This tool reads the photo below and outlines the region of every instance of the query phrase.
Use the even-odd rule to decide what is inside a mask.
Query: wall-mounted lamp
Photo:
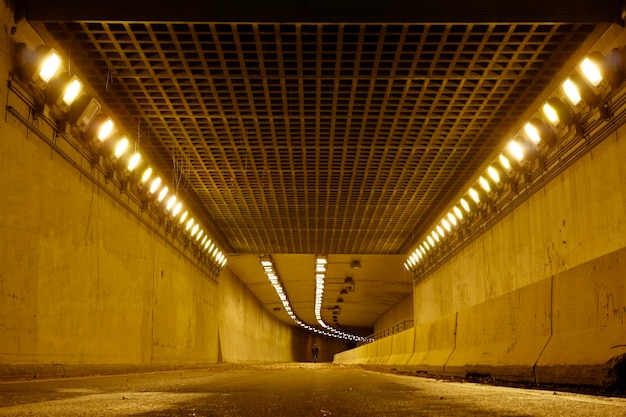
[[[569,126],[574,123],[575,120],[574,115],[570,107],[560,99],[556,97],[550,97],[542,107],[542,111],[547,120],[555,126],[563,125],[565,126]]]
[[[352,260],[350,264],[350,268],[361,268],[361,262],[358,260]]]
[[[86,95],[81,95],[75,102],[70,109],[69,116],[70,122],[81,132],[86,132],[91,125],[101,109],[100,103],[94,98]]]
[[[70,77],[66,71],[50,81],[45,91],[46,103],[50,106],[56,106],[61,112],[67,112],[71,105],[75,103],[78,97],[82,92],[83,88],[83,84],[76,76]]]
[[[40,45],[33,52],[28,48],[26,44],[22,43],[17,45],[16,52],[16,73],[25,81],[30,81],[34,83],[36,87],[43,89],[50,80],[60,71],[62,64],[62,60],[59,54],[51,47],[44,45]]]
[[[596,107],[601,103],[601,99],[599,95],[591,89],[590,85],[577,73],[572,73],[564,82],[562,86],[563,90],[571,104],[575,107],[580,107],[583,102],[592,107]]]
[[[536,118],[533,118],[528,121],[524,127],[524,131],[530,141],[540,150],[543,146],[553,147],[556,142],[556,134],[547,123],[540,119]]]

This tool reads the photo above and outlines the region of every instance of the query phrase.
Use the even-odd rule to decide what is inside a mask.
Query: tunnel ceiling
[[[145,21],[110,20],[63,18],[63,12],[41,12],[52,6],[43,1],[29,8],[34,18],[58,44],[74,70],[79,71],[92,88],[174,188],[197,210],[197,215],[229,255],[231,266],[251,289],[264,277],[255,260],[259,255],[346,254],[355,257],[389,255],[395,279],[410,283],[410,276],[402,274],[402,259],[518,125],[520,120],[598,27],[576,15],[575,23],[504,22],[445,23],[445,15],[428,22],[402,22],[398,15],[385,24],[371,14],[361,19],[339,13],[316,24],[296,18],[276,24],[261,10],[259,22],[247,8],[245,21],[220,17],[220,21],[193,21],[193,11],[187,11],[186,22],[176,21],[165,13]],[[374,318],[411,293],[410,285],[386,289],[383,284],[376,292],[354,297],[355,304],[371,309]],[[301,313],[313,310],[313,257],[311,261]],[[372,326],[373,318],[356,315],[346,324]],[[369,275],[364,264],[362,280],[381,282],[381,269]],[[286,274],[281,279],[296,282],[301,278]],[[267,306],[279,301],[268,298]]]
[[[583,24],[344,24],[200,23],[48,22],[45,27],[69,54],[70,63],[81,71],[130,134],[141,130],[140,145],[175,183],[193,198],[230,253],[314,253],[405,254],[500,144],[513,126],[595,27]]]

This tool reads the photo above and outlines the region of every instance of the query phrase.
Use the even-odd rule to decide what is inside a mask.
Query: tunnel
[[[526,386],[623,391],[625,383],[626,249],[626,88],[624,3],[616,0],[506,3],[452,1],[434,4],[363,1],[176,2],[107,2],[18,0],[0,6],[4,116],[0,124],[0,381],[23,381],[180,371],[265,372],[271,376],[300,369],[318,375],[368,370],[454,381],[485,381]]]

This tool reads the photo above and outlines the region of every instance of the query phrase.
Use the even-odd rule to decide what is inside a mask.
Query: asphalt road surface
[[[145,417],[168,416],[216,416],[267,417],[298,416],[322,417],[369,416],[505,416],[509,417],[544,416],[626,416],[626,399],[527,389],[509,388],[469,383],[447,382],[441,380],[366,371],[359,368],[306,363],[248,366],[217,366],[211,369],[116,376],[10,382],[0,383],[0,416],[141,416]]]

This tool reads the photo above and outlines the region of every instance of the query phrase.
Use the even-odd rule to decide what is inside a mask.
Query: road
[[[0,383],[0,416],[140,416],[144,417],[175,416],[306,417],[403,416],[504,416],[512,417],[543,416],[604,416],[626,416],[626,399],[557,392],[442,381],[428,378],[373,372],[354,367],[346,367],[327,364],[294,363],[286,364],[238,366],[234,365],[217,366],[204,370],[192,370],[116,376],[10,382]]]

